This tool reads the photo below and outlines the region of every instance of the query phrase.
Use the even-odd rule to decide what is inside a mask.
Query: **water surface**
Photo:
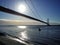
[[[2,25],[4,26],[0,25],[0,32],[6,32],[10,34],[18,37],[22,39],[23,40],[32,41],[30,42],[37,43],[34,45],[38,44],[36,45],[39,45],[39,43],[51,45],[59,45],[60,43],[60,26],[46,26],[34,25],[26,26],[26,28],[22,29],[23,28],[19,28],[15,25],[10,25],[6,26],[8,25]],[[40,31],[38,30],[41,29]]]

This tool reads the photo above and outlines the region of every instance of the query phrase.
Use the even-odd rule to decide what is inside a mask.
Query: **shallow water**
[[[23,40],[32,41],[30,42],[37,43],[34,45],[39,45],[39,43],[51,45],[59,45],[60,43],[60,26],[44,26],[34,25],[26,26],[26,28],[24,29],[19,28],[15,25],[10,25],[6,26],[8,25],[4,25],[2,26],[1,24],[0,28],[0,32],[6,32],[10,34],[18,37],[22,39]],[[39,27],[41,30],[39,32]]]

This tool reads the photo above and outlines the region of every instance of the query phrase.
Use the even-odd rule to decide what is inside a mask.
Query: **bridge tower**
[[[47,25],[49,26],[49,18],[47,18],[47,22],[48,24]]]

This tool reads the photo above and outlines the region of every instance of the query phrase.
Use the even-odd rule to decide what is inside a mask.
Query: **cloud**
[[[23,20],[14,20],[4,19],[0,19],[0,25],[44,25],[44,24],[36,21],[30,20],[24,21],[26,20],[21,21]]]

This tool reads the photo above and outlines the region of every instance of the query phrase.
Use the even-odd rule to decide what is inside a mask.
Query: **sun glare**
[[[18,11],[22,13],[26,11],[26,6],[22,4],[21,4],[19,5],[18,6]]]
[[[16,26],[19,28],[24,29],[28,27],[25,26]]]

